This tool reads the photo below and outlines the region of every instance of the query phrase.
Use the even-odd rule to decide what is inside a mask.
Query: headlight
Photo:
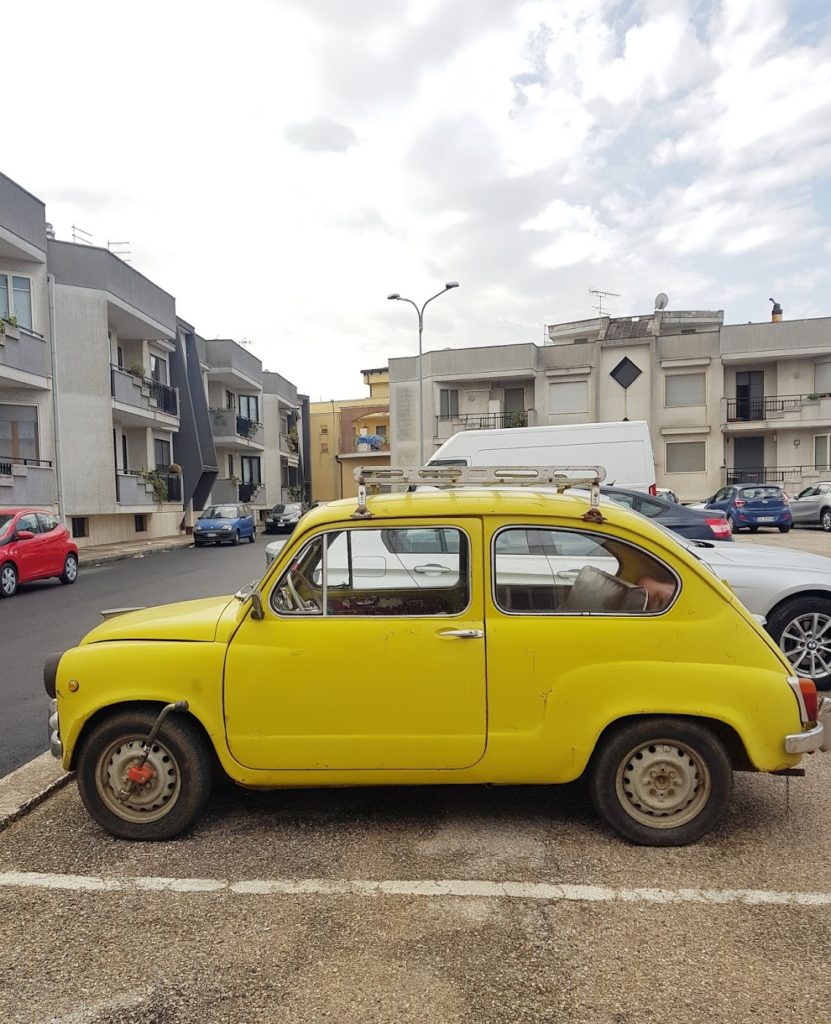
[[[232,527],[232,526],[228,524],[229,525],[224,525],[220,528],[224,531],[231,531]]]

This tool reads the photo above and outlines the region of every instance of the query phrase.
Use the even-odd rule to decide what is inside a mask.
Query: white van
[[[428,465],[491,466],[549,466],[558,465],[603,466],[606,471],[605,484],[655,493],[656,482],[654,456],[647,423],[643,420],[463,431],[446,440],[428,461]]]

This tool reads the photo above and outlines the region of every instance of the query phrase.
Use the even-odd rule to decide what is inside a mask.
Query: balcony
[[[127,426],[145,426],[154,422],[174,429],[178,428],[178,390],[152,378],[137,376],[115,365],[111,365],[111,391],[117,420]]]
[[[0,321],[4,331],[0,334],[0,380],[19,386],[27,386],[45,390],[50,387],[49,379],[51,375],[51,355],[48,342],[41,336],[22,327]]]
[[[279,433],[278,438],[278,446],[280,452],[290,458],[299,459],[299,447],[297,435],[295,430],[295,433]]]
[[[215,443],[234,450],[245,451],[252,449],[260,451],[264,450],[264,433],[262,424],[237,414],[234,409],[223,409],[211,408],[210,413],[213,434]]]
[[[116,474],[116,501],[123,506],[151,506],[169,503],[182,504],[182,479],[180,475],[157,473],[143,474],[138,471],[126,471],[118,470]]]
[[[262,365],[259,359],[233,340],[227,339],[218,339],[205,341],[206,362],[210,365],[207,374],[209,380],[233,391],[260,392],[262,388],[263,376]]]
[[[769,484],[791,485],[793,489],[801,488],[806,485],[806,478],[810,482],[818,478],[818,471],[812,466],[791,466],[787,467],[762,467],[726,468],[726,485],[745,484]]]
[[[216,479],[213,485],[211,493],[211,500],[212,504],[242,502],[268,508],[267,492],[264,484],[241,483],[228,479]]]
[[[724,429],[730,431],[774,429],[789,425],[796,427],[804,426],[818,426],[825,423],[831,423],[831,393],[811,393],[809,394],[749,397],[726,399]]]
[[[51,461],[0,456],[0,506],[30,506],[41,507],[54,505],[56,500],[56,491],[55,472]]]
[[[440,415],[436,417],[435,437],[443,441],[459,431],[466,430],[519,428],[528,426],[528,411],[504,411],[498,412]]]

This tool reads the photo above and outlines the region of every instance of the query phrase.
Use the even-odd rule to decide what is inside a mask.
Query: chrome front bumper
[[[816,724],[811,728],[795,734],[785,735],[785,751],[790,754],[801,754],[814,752],[818,750],[826,752],[831,751],[831,700],[827,697],[820,697]]]
[[[59,722],[57,708],[57,700],[53,698],[49,704],[49,717],[48,721],[50,754],[61,760],[63,752],[59,729]]]

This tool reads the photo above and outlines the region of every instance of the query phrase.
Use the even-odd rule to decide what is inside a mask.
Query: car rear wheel
[[[820,518],[820,524],[825,532],[831,532],[831,509],[825,508],[822,512]]]
[[[16,594],[18,587],[18,573],[15,567],[12,563],[5,563],[0,570],[0,598],[11,597]]]
[[[78,568],[78,562],[77,557],[71,553],[66,556],[63,573],[59,577],[61,584],[71,584],[75,582],[77,578]]]
[[[738,527],[737,527],[735,518],[732,513],[728,513],[726,519],[732,533],[738,532]]]
[[[249,538],[249,542],[253,544],[256,540],[256,527],[252,532],[251,536]]]
[[[679,846],[697,841],[713,829],[726,813],[731,798],[733,779],[732,767],[724,746],[710,729],[694,721],[669,717],[655,717],[626,723],[617,728],[594,754],[589,777],[589,788],[596,809],[605,823],[631,842],[651,846]]]
[[[768,617],[767,626],[768,631],[790,662],[796,674],[812,678],[819,689],[831,689],[831,599],[819,597],[802,597],[787,602]]]
[[[749,532],[753,534],[758,533],[759,528],[757,525],[753,525],[749,527]]]
[[[237,529],[232,540],[232,544],[235,546],[239,545],[240,541],[240,533]]]
[[[138,764],[143,754],[143,740],[149,734],[157,716],[156,710],[138,709],[116,713],[95,724],[83,739],[76,765],[78,786],[83,803],[94,820],[106,830],[119,838],[154,841],[170,839],[187,829],[202,813],[209,800],[214,772],[212,754],[204,737],[190,721],[178,715],[169,716],[162,725],[145,763],[152,771],[145,783],[131,782],[128,773],[131,767]]]
[[[783,534],[788,533],[791,529],[791,525],[780,525],[778,528],[779,532]]]

